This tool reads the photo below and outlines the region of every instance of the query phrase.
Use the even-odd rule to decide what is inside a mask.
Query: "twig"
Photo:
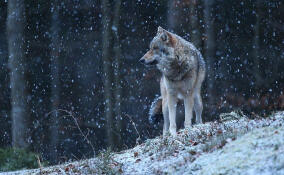
[[[37,156],[37,162],[40,169],[40,174],[42,174],[42,166],[39,156],[37,154],[36,158]]]
[[[77,159],[79,158],[77,157],[72,153],[71,152],[71,156],[73,156],[77,161],[81,159]]]
[[[138,136],[138,138],[136,140],[136,145],[139,145],[139,142],[141,139],[140,135],[136,127],[136,125],[132,119],[132,117],[130,115],[126,114],[126,115],[130,120],[130,121],[134,128]]]
[[[87,130],[87,134],[84,136],[88,137],[90,133],[90,129],[88,127]],[[85,140],[84,139],[84,141],[85,141]]]
[[[89,144],[93,151],[93,154],[96,155],[95,153],[95,149],[92,143],[88,138],[87,136],[88,134],[86,135],[84,134],[79,125],[76,118],[74,117],[73,113],[67,110],[59,109],[55,110],[54,110],[46,114],[47,116],[54,112],[59,112],[57,111],[62,112],[63,112],[67,114],[68,115],[63,115],[65,118],[65,116],[69,116],[72,117],[73,121],[74,119],[74,122],[82,136],[84,137],[84,140],[86,140],[88,144]],[[89,134],[89,131],[88,132]]]
[[[76,119],[72,113],[72,112],[66,110],[58,109],[58,111],[66,112],[68,115],[72,117],[78,129],[87,142],[91,147],[93,151],[93,152],[95,156],[95,149],[93,145],[87,137],[82,131]]]

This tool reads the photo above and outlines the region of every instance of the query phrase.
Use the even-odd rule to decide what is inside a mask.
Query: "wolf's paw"
[[[170,128],[169,131],[171,136],[176,137],[177,136],[176,129],[177,128]]]
[[[169,130],[163,130],[163,137],[166,137],[170,135]]]
[[[177,137],[177,133],[175,132],[171,132],[170,135],[174,137]]]
[[[191,128],[192,127],[192,123],[184,123],[184,127],[187,128]]]
[[[203,123],[201,118],[201,120],[198,120],[197,118],[196,123],[197,124],[202,124]]]

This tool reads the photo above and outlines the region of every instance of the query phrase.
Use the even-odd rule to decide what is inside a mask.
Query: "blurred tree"
[[[254,30],[253,47],[253,66],[253,72],[252,72],[255,78],[256,82],[256,87],[260,87],[262,85],[262,81],[263,81],[261,76],[260,69],[259,58],[260,60],[259,51],[260,53],[259,47],[260,49],[259,37],[260,37],[259,33],[260,17],[259,4],[260,4],[259,0],[256,0],[256,17],[256,21],[254,25]]]
[[[206,61],[207,67],[207,85],[208,101],[209,105],[212,105],[214,101],[214,89],[215,73],[214,69],[215,55],[215,38],[214,29],[213,8],[214,0],[204,0],[204,13],[205,31],[205,35],[204,52],[204,56]]]
[[[29,105],[28,105],[30,97],[28,93],[26,77],[27,69],[25,53],[25,40],[24,31],[26,23],[26,19],[25,8],[24,0],[9,0],[8,3],[7,26],[7,30],[9,58],[10,79],[11,95],[11,103],[12,111],[11,109],[12,127],[12,146],[22,148],[27,148],[29,145],[28,139],[29,135],[28,130],[28,120],[30,115],[29,112]]]
[[[7,34],[5,25],[6,27],[7,13],[7,3],[4,1],[0,1],[0,26],[2,26],[0,29],[0,42],[0,55],[0,86],[0,117],[0,137],[0,147],[8,145],[12,144],[11,143],[11,120],[9,116],[11,110],[10,105],[10,95],[9,72],[7,64],[8,62],[8,57]]]
[[[191,42],[198,48],[202,47],[201,46],[201,35],[199,23],[198,8],[198,0],[191,0],[189,4],[190,21],[190,25],[191,31],[190,30]]]
[[[102,52],[103,62],[104,83],[105,109],[105,117],[107,121],[107,127],[108,143],[111,148],[117,148],[121,146],[122,140],[121,136],[123,128],[121,107],[122,101],[122,87],[121,80],[122,82],[121,71],[122,64],[121,60],[120,37],[119,33],[120,25],[119,27],[120,18],[120,14],[121,2],[122,1],[118,0],[113,3],[107,0],[102,2],[103,18],[102,17],[103,30],[103,34],[102,38],[103,48],[103,54]],[[110,12],[110,9],[114,9],[113,13]]]
[[[167,26],[169,30],[177,32],[176,30],[179,25],[179,20],[180,14],[178,6],[177,6],[180,1],[174,0],[168,0],[168,4],[167,19]]]
[[[107,134],[107,138],[109,147],[114,148],[114,125],[113,110],[114,100],[112,92],[112,85],[113,79],[112,70],[111,47],[111,25],[110,4],[109,0],[103,0],[102,3],[102,27],[102,34],[103,32],[102,41],[102,53],[103,67],[104,95],[105,113],[105,117],[107,124],[105,130],[106,128]]]
[[[120,20],[120,16],[121,0],[117,0],[115,1],[114,12],[113,26],[114,46],[114,51],[115,65],[114,69],[115,85],[115,95],[115,114],[117,121],[117,127],[118,133],[117,131],[118,136],[118,140],[117,143],[120,144],[116,146],[120,147],[122,142],[122,138],[121,135],[123,131],[123,125],[121,109],[122,99],[122,82],[121,84],[122,78],[121,74],[122,62],[121,58],[120,39],[119,35],[120,29],[119,24]]]
[[[59,121],[58,117],[59,117],[58,113],[57,109],[58,110],[60,102],[60,91],[59,70],[60,64],[59,66],[60,44],[60,36],[59,38],[60,28],[59,9],[60,7],[59,0],[53,0],[51,4],[51,11],[52,15],[51,20],[51,26],[50,30],[51,34],[51,50],[50,52],[51,62],[50,66],[51,70],[51,109],[52,113],[51,117],[50,134],[50,148],[49,146],[50,159],[51,163],[56,163],[58,158],[57,154],[58,134]]]
[[[257,90],[261,90],[271,88],[272,83],[275,82],[275,78],[273,77],[277,77],[277,73],[279,72],[279,66],[280,58],[275,56],[274,53],[266,54],[265,54],[263,50],[259,49],[261,48],[261,42],[260,38],[261,38],[260,30],[261,28],[263,33],[268,32],[267,28],[263,27],[262,26],[261,24],[263,16],[264,16],[262,8],[266,8],[267,5],[262,3],[263,2],[259,0],[255,0],[255,22],[254,27],[253,48],[253,69],[249,72],[254,76],[255,82],[255,89]],[[269,21],[273,21],[270,17],[271,15],[268,14]],[[268,57],[270,61],[270,62],[265,61]],[[263,67],[264,64],[271,65]],[[269,39],[273,41],[273,36]]]

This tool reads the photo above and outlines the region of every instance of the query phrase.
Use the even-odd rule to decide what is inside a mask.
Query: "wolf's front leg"
[[[170,124],[169,129],[170,133],[172,136],[176,136],[176,112],[177,100],[175,95],[169,94],[168,97],[168,102],[169,118]]]
[[[169,113],[167,99],[165,98],[163,98],[162,105],[162,109],[164,121],[163,130],[163,135],[164,137],[167,133],[169,129],[169,123],[170,125],[169,118]]]
[[[191,95],[187,95],[189,96],[185,97],[184,101],[185,113],[185,120],[184,124],[185,128],[193,126],[192,125],[192,116],[193,102],[194,104],[193,96]]]

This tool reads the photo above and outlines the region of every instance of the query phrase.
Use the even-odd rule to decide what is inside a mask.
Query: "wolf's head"
[[[174,50],[177,40],[176,36],[161,27],[158,27],[157,35],[154,37],[150,44],[150,49],[139,61],[146,65],[154,65],[158,64],[164,59],[168,59],[173,58],[175,57]]]

